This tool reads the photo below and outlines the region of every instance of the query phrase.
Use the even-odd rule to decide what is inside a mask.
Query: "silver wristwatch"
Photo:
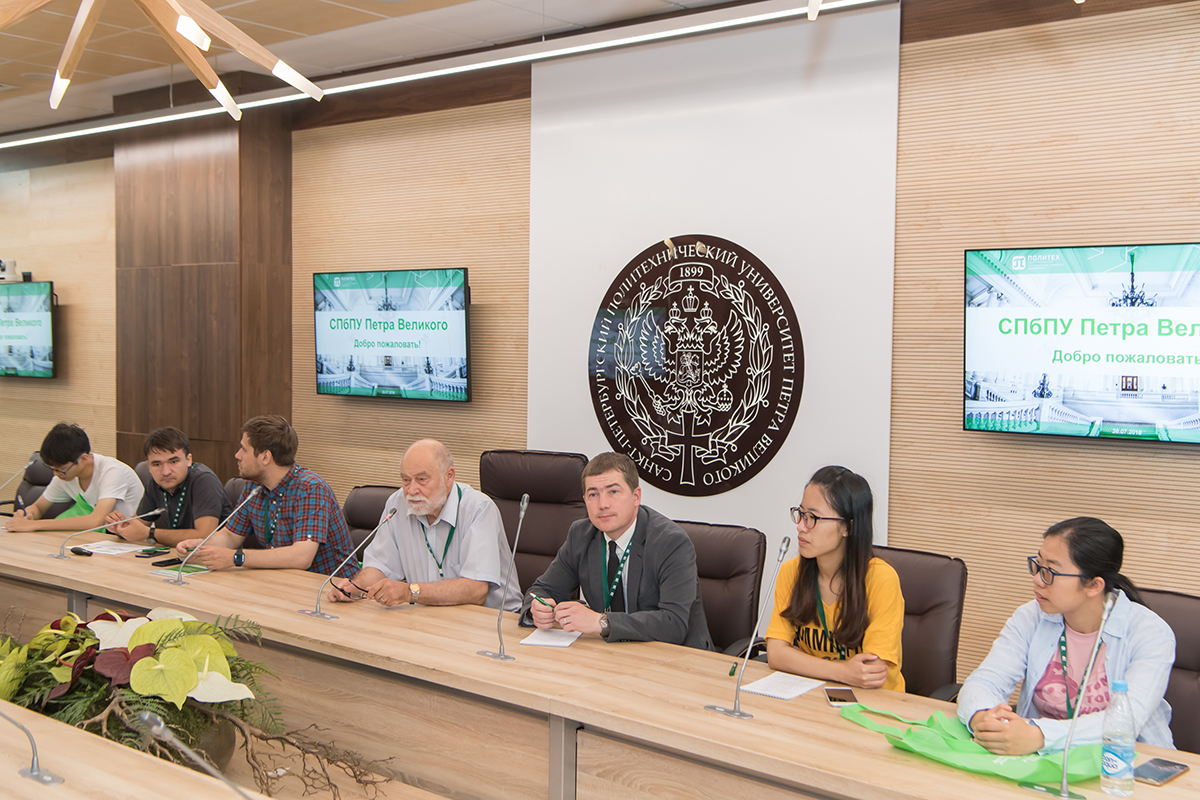
[[[421,589],[420,585],[417,583],[409,583],[410,593],[410,604],[416,604],[418,601]]]

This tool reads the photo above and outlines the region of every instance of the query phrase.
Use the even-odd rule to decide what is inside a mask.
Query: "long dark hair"
[[[808,483],[820,488],[836,515],[843,518],[848,531],[845,551],[839,571],[842,577],[841,608],[836,624],[830,632],[839,645],[848,649],[859,649],[869,622],[865,582],[867,569],[873,554],[873,496],[868,483],[863,477],[841,466],[827,466],[817,470]],[[800,556],[799,573],[790,601],[782,616],[798,627],[818,621],[819,570],[816,560]]]
[[[1064,537],[1070,556],[1085,583],[1098,578],[1103,579],[1106,591],[1121,589],[1131,601],[1146,605],[1133,582],[1119,572],[1123,561],[1123,540],[1118,531],[1099,519],[1090,517],[1076,517],[1053,525],[1043,534],[1043,538],[1054,536]]]

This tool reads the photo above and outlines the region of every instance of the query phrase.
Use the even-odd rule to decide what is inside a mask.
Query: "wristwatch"
[[[149,528],[149,534],[147,540],[148,543],[153,544],[157,544],[155,536],[156,532],[156,523],[151,521]]]
[[[235,552],[233,558],[233,565],[236,567],[242,567],[244,563],[244,552],[243,548],[238,548]]]
[[[420,585],[417,583],[410,583],[409,587],[410,589],[410,604],[416,604],[418,601],[421,589]]]
[[[600,634],[606,641],[608,638],[611,630],[607,613],[605,613],[600,616],[599,622],[600,628]]]

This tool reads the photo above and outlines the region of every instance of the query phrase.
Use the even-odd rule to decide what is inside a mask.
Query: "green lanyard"
[[[608,613],[611,607],[611,601],[631,550],[631,545],[625,549],[614,576],[610,584],[607,575],[607,563],[608,559],[606,541],[607,537],[601,533],[602,546],[601,561],[601,585],[604,591],[604,612]]]
[[[265,526],[265,540],[268,547],[271,547],[274,533],[277,523],[279,510],[278,505],[274,496],[271,496],[267,501],[270,506],[270,510],[266,514],[267,518]]]
[[[847,656],[846,648],[836,642],[830,633],[827,626],[825,613],[823,608],[823,604],[818,585],[817,592],[817,604],[819,619],[827,641],[834,645],[837,649],[839,660],[846,660]]]
[[[443,565],[455,532],[455,525],[451,525],[449,533],[443,549],[442,560],[438,559],[431,546],[428,537],[428,529],[418,520],[422,527],[425,542],[428,550],[438,569],[439,579],[444,579]],[[458,487],[458,498],[459,510],[461,507],[461,502],[462,492],[461,487]]]
[[[172,528],[178,530],[183,503],[183,501],[186,496],[187,487],[185,484],[180,491],[175,509],[172,513]],[[164,492],[164,499],[168,507],[170,506],[170,500],[174,498],[171,494]]]
[[[1060,637],[1059,645],[1060,659],[1064,680],[1064,693],[1066,702],[1067,720],[1072,719],[1072,707],[1069,689],[1067,667],[1067,645],[1065,632],[1065,628]],[[1081,700],[1085,687],[1081,684],[1076,695],[1076,703],[1081,705]]]

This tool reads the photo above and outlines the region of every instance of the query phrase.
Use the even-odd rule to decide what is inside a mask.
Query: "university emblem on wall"
[[[676,236],[645,249],[622,270],[604,296],[593,326],[588,363],[591,394],[597,417],[612,448],[635,459],[642,479],[661,489],[681,495],[706,496],[728,491],[749,480],[770,462],[784,442],[794,420],[803,384],[803,347],[796,315],[779,282],[761,261],[739,245],[712,235]]]

